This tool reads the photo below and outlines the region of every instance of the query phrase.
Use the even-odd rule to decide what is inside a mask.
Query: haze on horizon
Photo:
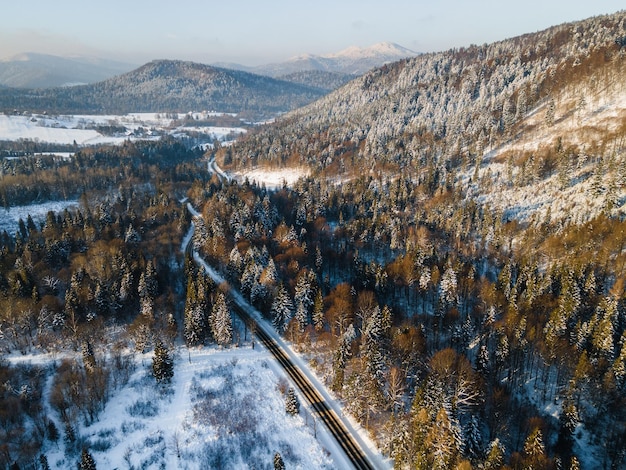
[[[235,3],[220,1],[180,0],[174,3],[161,0],[110,0],[106,2],[86,2],[79,0],[33,0],[5,4],[0,19],[0,59],[27,52],[68,56],[76,55],[111,59],[139,64],[155,59],[182,59],[205,63],[230,62],[252,65],[283,61],[308,52],[320,55],[334,53],[351,46],[367,47],[380,42],[393,42],[417,52],[434,52],[450,48],[491,42],[543,29],[553,25],[623,10],[623,1],[607,0],[591,2],[587,0],[530,0],[512,3],[493,0],[446,0],[441,2],[401,0],[389,0],[385,4],[372,0],[321,0],[317,2],[294,2],[290,0],[273,0],[266,2],[239,0]]]

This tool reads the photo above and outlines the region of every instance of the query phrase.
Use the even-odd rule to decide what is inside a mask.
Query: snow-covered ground
[[[225,452],[223,459],[230,464],[229,468],[259,468],[270,467],[275,452],[280,452],[288,467],[304,469],[334,468],[332,460],[314,437],[312,428],[308,426],[302,416],[291,417],[285,413],[285,401],[277,386],[281,378],[267,364],[272,360],[269,353],[258,346],[254,349],[247,345],[241,348],[219,349],[215,347],[196,350],[179,349],[171,388],[165,393],[159,392],[149,371],[150,357],[145,357],[128,385],[112,397],[98,422],[82,430],[82,435],[93,441],[104,439],[110,441],[110,448],[103,452],[92,452],[99,468],[126,468],[129,462],[137,468],[185,468],[191,469],[212,468],[207,462],[217,458],[216,453]],[[258,442],[248,442],[251,460],[237,460],[245,436]],[[230,400],[226,407],[218,405],[219,400]],[[214,401],[204,402],[207,396],[214,396]],[[210,416],[211,413],[224,413],[219,416]],[[234,431],[238,432],[236,436],[226,434]]]
[[[320,469],[343,468],[342,460],[335,461],[320,439],[320,430],[304,407],[298,416],[286,414],[284,393],[287,382],[281,370],[274,367],[272,355],[257,343],[253,349],[250,342],[242,341],[241,346],[222,349],[216,346],[192,349],[181,347],[176,350],[172,383],[164,386],[157,385],[151,373],[152,353],[135,355],[136,369],[126,385],[114,391],[96,422],[88,426],[81,424],[78,434],[90,449],[98,468],[194,469],[215,468],[273,468],[274,453],[279,451],[288,469]],[[62,440],[43,449],[52,469],[74,468],[79,456],[67,457]],[[12,363],[46,365],[61,358],[38,353],[32,356],[15,355],[8,358]],[[59,429],[63,429],[58,413],[47,405],[49,415],[57,422]],[[46,393],[50,393],[51,378]]]
[[[185,115],[177,115],[154,113],[131,113],[124,115],[62,115],[58,116],[38,115],[0,115],[0,141],[10,141],[29,140],[39,142],[70,145],[74,143],[81,145],[112,144],[119,144],[129,139],[158,139],[161,134],[180,135],[188,135],[188,133],[201,133],[207,135],[216,140],[224,140],[234,134],[240,134],[246,132],[244,127],[235,127],[205,126],[200,125],[186,126]],[[105,135],[92,127],[107,126],[124,127],[127,131],[119,135]],[[219,116],[223,113],[189,113],[190,122],[214,116]],[[141,128],[142,132],[134,135]]]
[[[273,190],[281,188],[285,184],[289,186],[292,185],[301,178],[306,177],[311,173],[307,168],[296,168],[268,169],[258,168],[252,170],[234,173],[234,177],[238,180],[243,181],[246,177],[251,182],[255,182],[259,185],[265,185],[267,189]]]
[[[40,223],[44,222],[48,212],[52,211],[56,213],[61,212],[66,208],[74,207],[78,206],[78,200],[69,200],[67,201],[51,201],[43,203],[12,207],[6,209],[0,207],[0,232],[6,230],[10,235],[14,235],[17,229],[20,217],[26,223],[29,213],[38,228]]]
[[[478,179],[483,178],[488,172],[492,177],[487,189],[479,188],[478,180],[471,182],[469,196],[502,212],[508,220],[543,222],[549,212],[552,221],[560,220],[572,223],[582,223],[599,214],[605,206],[605,194],[598,196],[593,193],[592,183],[593,155],[586,154],[590,142],[601,143],[608,133],[615,131],[617,126],[626,121],[626,95],[621,84],[617,83],[612,88],[595,93],[591,90],[581,91],[579,95],[563,95],[556,103],[554,124],[550,126],[543,125],[548,104],[544,103],[536,109],[532,110],[522,123],[518,136],[510,142],[490,150],[483,155]],[[574,145],[578,150],[579,166],[573,167],[568,177],[568,184],[563,188],[557,171],[549,178],[530,184],[516,184],[522,169],[514,165],[509,171],[514,182],[508,180],[507,167],[502,161],[511,158],[515,159],[524,154],[554,149],[557,137],[561,138],[563,149]],[[622,217],[626,215],[626,188],[622,175],[614,174],[617,196],[620,203],[612,209],[615,216]],[[626,156],[618,153],[614,155],[614,166],[619,168]],[[460,176],[466,184],[473,177],[474,169],[470,169]],[[606,144],[619,151],[621,143],[617,141]],[[579,102],[583,94],[587,101]],[[607,177],[604,182],[608,186],[609,181]],[[612,153],[607,149],[605,155]]]

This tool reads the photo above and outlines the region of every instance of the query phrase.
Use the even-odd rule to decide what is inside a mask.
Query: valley
[[[182,61],[154,61],[132,72],[85,88],[39,92],[0,89],[0,202],[0,384],[0,467],[62,468],[93,463],[100,468],[347,468],[349,462],[320,424],[298,388],[298,377],[281,371],[252,331],[236,313],[248,308],[277,342],[294,351],[295,363],[328,394],[322,396],[354,428],[376,468],[461,469],[539,469],[622,468],[626,463],[626,53],[626,14],[623,10],[492,43],[410,56],[368,70],[330,91]]]

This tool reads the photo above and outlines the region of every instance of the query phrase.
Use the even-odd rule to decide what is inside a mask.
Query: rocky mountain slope
[[[186,112],[192,110],[212,110],[252,115],[257,117],[272,116],[306,104],[323,95],[322,90],[244,72],[228,70],[190,62],[161,60],[151,62],[129,73],[90,85],[61,88],[27,90],[7,89],[0,92],[0,109],[7,111],[24,110],[43,112],[121,114],[131,112]]]

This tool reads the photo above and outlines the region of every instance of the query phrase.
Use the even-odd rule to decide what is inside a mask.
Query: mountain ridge
[[[246,113],[262,117],[274,116],[303,105],[323,95],[323,90],[240,71],[234,71],[188,61],[168,60],[154,60],[132,71],[94,84],[63,88],[37,89],[32,90],[2,89],[0,95],[0,108],[8,112],[30,110],[70,113],[121,114],[132,112],[186,112],[192,110],[218,110],[223,112]]]
[[[297,55],[282,62],[273,63],[250,67],[239,64],[230,63],[222,65],[232,68],[275,77],[286,75],[296,72],[312,70],[339,73],[353,76],[362,74],[378,66],[405,58],[420,55],[415,52],[391,42],[383,42],[371,46],[362,48],[356,46],[352,46],[335,53],[318,55],[309,53]]]

